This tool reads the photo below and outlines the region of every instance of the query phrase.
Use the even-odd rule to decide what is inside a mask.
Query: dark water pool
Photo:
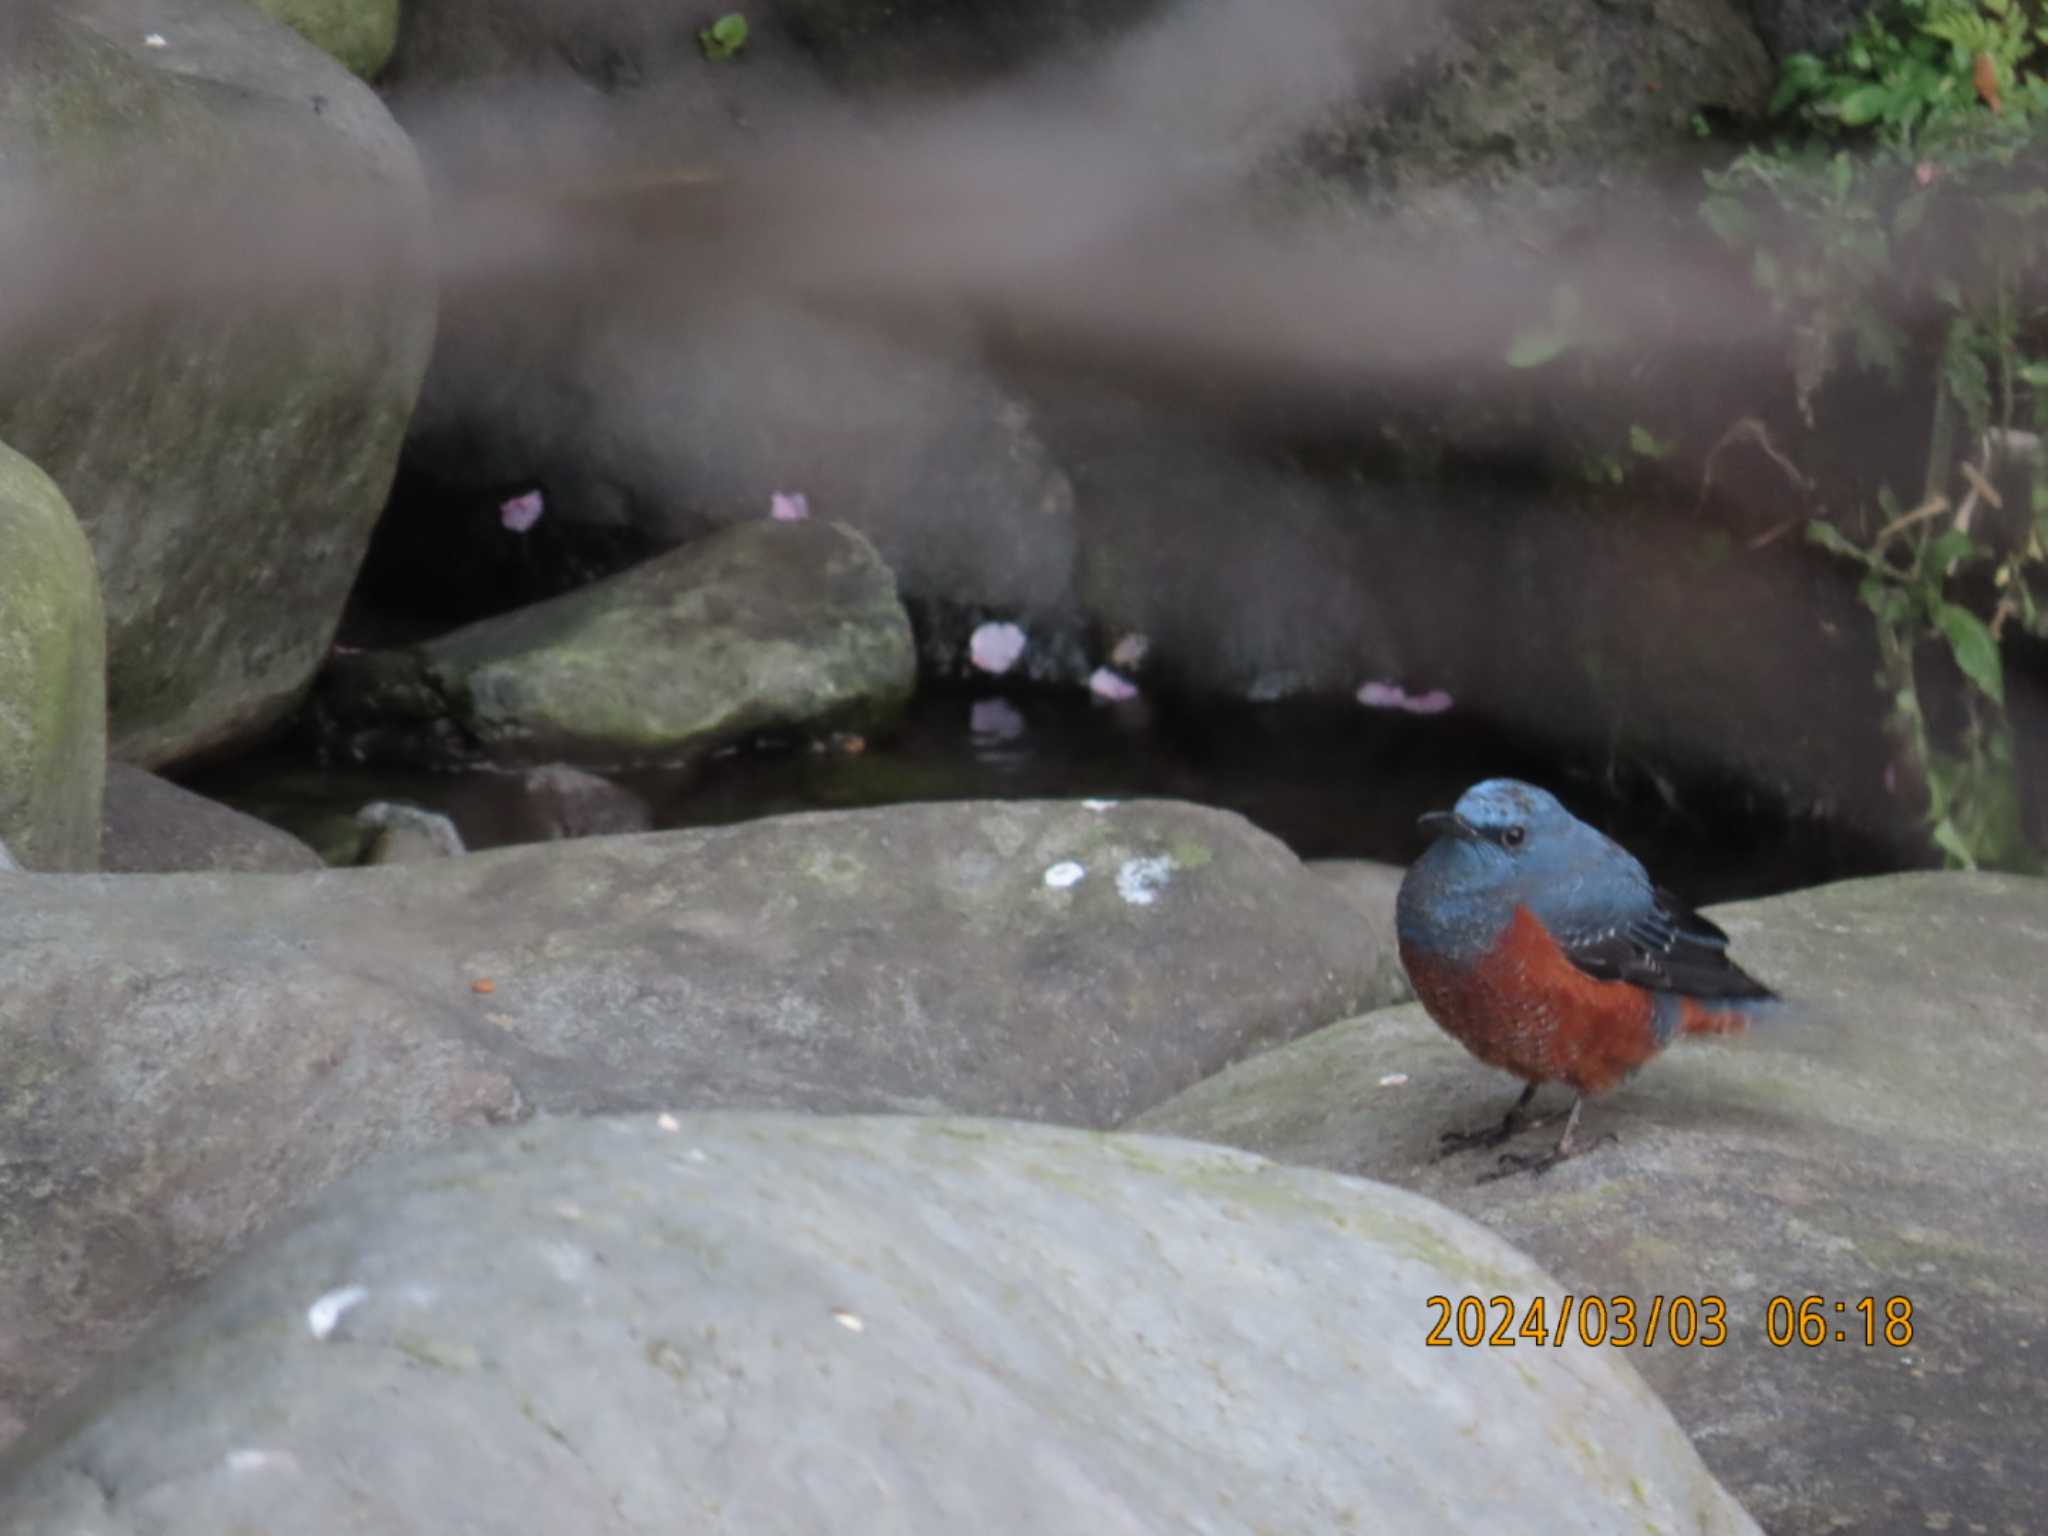
[[[1283,840],[1304,858],[1366,858],[1406,863],[1420,847],[1414,820],[1480,778],[1508,774],[1544,784],[1643,857],[1659,880],[1700,903],[1768,893],[1897,866],[1893,857],[1824,823],[1789,817],[1733,786],[1687,785],[1673,804],[1642,775],[1550,755],[1458,715],[1418,717],[1342,704],[1195,705],[1149,700],[1111,706],[1071,693],[929,691],[917,698],[898,730],[857,753],[766,747],[725,754],[693,770],[614,775],[646,801],[659,828],[717,825],[788,812],[963,798],[1171,797],[1233,809]],[[534,817],[516,776],[496,773],[438,774],[316,765],[306,758],[276,753],[212,771],[191,786],[328,846],[360,805],[379,798],[411,801],[450,815],[473,850],[532,839]]]

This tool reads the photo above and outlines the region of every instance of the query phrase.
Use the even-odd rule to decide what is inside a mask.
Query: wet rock
[[[0,884],[0,1409],[23,1418],[264,1223],[380,1148],[435,1139],[460,1124],[553,1112],[712,1107],[979,1113],[1105,1126],[1185,1088],[1230,1061],[1372,1004],[1385,957],[1365,949],[1355,914],[1280,844],[1237,817],[1187,805],[971,802],[780,818],[719,829],[516,848],[409,866],[288,876],[204,875]]]
[[[1441,1200],[1524,1246],[1578,1293],[1636,1298],[1723,1298],[1727,1343],[1712,1349],[1658,1346],[1630,1351],[1720,1477],[1770,1530],[1789,1536],[2026,1528],[2048,1502],[2047,1230],[2039,1192],[2048,1174],[2048,1061],[2041,1032],[2048,990],[2037,956],[2048,935],[2048,882],[1978,875],[1911,875],[1848,883],[1717,911],[1745,964],[1791,999],[1787,1014],[1739,1041],[1681,1043],[1587,1111],[1585,1130],[1620,1140],[1542,1176],[1475,1185],[1485,1153],[1431,1162],[1438,1132],[1499,1116],[1518,1084],[1474,1061],[1412,1006],[1353,1020],[1230,1070],[1132,1122],[1139,1128],[1232,1144],[1283,1159],[1382,1178]],[[1772,1298],[1819,1297],[1819,1345],[1771,1344]],[[1864,1343],[1866,1296],[1881,1331],[1891,1297],[1911,1303],[1910,1345]],[[1538,1147],[1555,1125],[1522,1138]]]
[[[540,1123],[364,1173],[238,1262],[0,1465],[0,1521],[19,1536],[209,1536],[226,1529],[287,1529],[313,1536],[372,1531],[665,1529],[771,1536],[884,1529],[901,1533],[1370,1530],[1400,1536],[1495,1529],[1748,1536],[1757,1528],[1710,1476],[1624,1354],[1603,1350],[1429,1349],[1428,1294],[1552,1295],[1557,1283],[1483,1229],[1403,1193],[1186,1144],[966,1120],[649,1117]]]
[[[355,861],[366,866],[415,863],[462,856],[468,851],[454,821],[446,815],[413,805],[379,801],[363,807],[356,816],[357,823],[370,831],[363,850]]]
[[[528,770],[521,778],[521,787],[539,840],[627,834],[652,829],[652,810],[644,799],[609,779],[561,763]]]
[[[63,494],[38,467],[0,442],[0,830],[31,869],[88,870],[97,866],[106,743],[104,703],[105,625],[92,552]]]
[[[823,521],[788,524],[763,522],[733,528],[561,597],[473,625],[406,651],[343,656],[323,679],[319,705],[347,752],[428,761],[485,757],[508,762],[561,759],[604,766],[687,763],[724,744],[771,732],[824,734],[838,728],[873,730],[895,717],[915,685],[915,659],[910,629],[889,570],[859,534]]]
[[[102,834],[101,868],[110,873],[165,873],[181,871],[264,872],[280,873],[321,869],[324,863],[312,848],[284,831],[138,768],[109,762]]]
[[[414,150],[372,93],[326,55],[237,0],[58,0],[24,8],[0,63],[0,157],[11,176],[4,195],[38,211],[12,236],[0,359],[0,436],[41,463],[77,508],[98,559],[107,615],[107,705],[115,755],[151,767],[254,735],[292,709],[324,655],[386,493],[431,342],[434,308],[424,183]]]

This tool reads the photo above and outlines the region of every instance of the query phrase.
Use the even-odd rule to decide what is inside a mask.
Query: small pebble
[[[1044,885],[1054,889],[1065,889],[1079,882],[1085,875],[1085,867],[1076,861],[1063,861],[1052,866],[1044,872]]]

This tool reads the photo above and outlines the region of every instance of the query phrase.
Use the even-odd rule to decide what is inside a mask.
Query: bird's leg
[[[1499,1123],[1469,1131],[1449,1130],[1441,1134],[1438,1158],[1474,1148],[1489,1148],[1498,1146],[1520,1132],[1529,1122],[1524,1116],[1537,1091],[1538,1084],[1530,1081],[1514,1104]]]
[[[1551,1152],[1538,1156],[1510,1153],[1501,1153],[1497,1169],[1481,1176],[1478,1182],[1490,1182],[1518,1173],[1540,1174],[1572,1157],[1583,1155],[1606,1143],[1619,1140],[1612,1132],[1599,1136],[1589,1145],[1575,1149],[1572,1145],[1584,1102],[1584,1094],[1575,1097],[1562,1134]]]

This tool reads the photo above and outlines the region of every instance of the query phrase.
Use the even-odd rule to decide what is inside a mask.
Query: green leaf
[[[1732,196],[1716,194],[1705,199],[1701,207],[1701,216],[1714,235],[1724,243],[1732,246],[1749,242],[1754,236],[1755,224],[1750,212],[1742,203]]]
[[[1891,93],[1884,85],[1871,84],[1850,92],[1834,102],[1831,114],[1847,126],[1864,126],[1878,119],[1888,102]],[[1842,179],[1846,185],[1846,174]]]
[[[1870,564],[1872,558],[1868,552],[1853,543],[1832,523],[1817,518],[1809,521],[1806,528],[1806,536],[1808,541],[1832,552],[1866,565]]]
[[[742,14],[735,12],[723,15],[698,33],[699,46],[709,60],[728,60],[736,56],[747,44],[749,33],[748,23]]]
[[[2036,388],[2048,388],[2048,362],[2034,362],[2021,365],[2017,371],[2020,378],[2029,385]]]
[[[1946,638],[1959,669],[1993,701],[2003,706],[2002,664],[1998,645],[1990,630],[1974,613],[1956,604],[1942,602],[1936,610],[1936,622]]]
[[[1631,451],[1640,456],[1654,460],[1665,458],[1673,451],[1676,442],[1658,439],[1649,429],[1637,424],[1632,424],[1629,430],[1629,444]]]
[[[1982,555],[1982,551],[1967,531],[1951,529],[1927,543],[1921,555],[1920,566],[1923,571],[1939,578],[1945,578],[1956,563]]]
[[[1952,861],[1954,866],[1966,870],[1974,870],[1977,866],[1974,856],[1961,837],[1950,818],[1944,817],[1933,826],[1931,834],[1934,842]]]
[[[1515,336],[1505,355],[1507,366],[1517,369],[1528,369],[1542,366],[1554,360],[1570,348],[1569,338],[1558,329],[1546,325],[1525,330]]]

